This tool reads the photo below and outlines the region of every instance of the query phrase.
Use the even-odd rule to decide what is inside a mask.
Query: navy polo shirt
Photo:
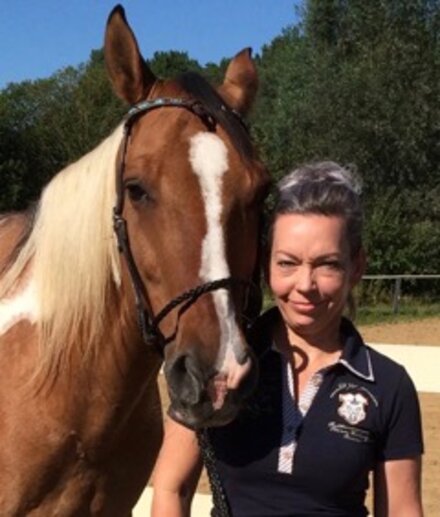
[[[403,367],[365,345],[352,323],[344,319],[340,328],[344,349],[338,362],[314,375],[298,402],[294,400],[290,367],[279,353],[272,348],[272,328],[279,315],[277,309],[272,309],[262,316],[253,330],[250,341],[259,357],[260,376],[256,392],[236,420],[226,426],[209,430],[209,437],[215,452],[218,472],[222,481],[233,517],[312,516],[364,516],[368,514],[364,504],[369,473],[379,461],[416,457],[423,452],[420,410],[414,385]]]

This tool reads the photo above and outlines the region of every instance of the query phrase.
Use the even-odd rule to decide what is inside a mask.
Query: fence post
[[[397,277],[395,283],[393,298],[393,314],[398,314],[399,310],[399,306],[401,297],[401,277]]]

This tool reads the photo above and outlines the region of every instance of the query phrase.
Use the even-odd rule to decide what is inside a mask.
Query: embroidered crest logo
[[[366,417],[366,408],[368,404],[368,400],[363,394],[359,393],[344,393],[339,395],[339,400],[341,403],[337,411],[340,416],[347,422],[352,425],[358,424],[363,421]]]

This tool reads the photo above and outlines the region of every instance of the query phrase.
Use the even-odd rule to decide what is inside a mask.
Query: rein
[[[246,313],[250,288],[259,290],[260,288],[248,280],[228,277],[201,284],[184,292],[170,301],[153,318],[150,314],[146,290],[131,250],[126,219],[122,216],[124,205],[124,184],[123,180],[126,155],[132,127],[135,121],[141,116],[156,109],[170,107],[185,109],[193,113],[203,121],[209,131],[213,131],[217,123],[212,114],[197,100],[174,98],[160,98],[156,99],[143,101],[133,106],[127,113],[124,124],[123,139],[121,146],[121,156],[116,175],[116,203],[113,209],[113,227],[117,238],[118,248],[125,258],[134,293],[138,323],[144,343],[149,346],[154,345],[161,355],[164,355],[165,346],[175,338],[177,330],[166,338],[159,329],[160,322],[179,305],[178,318],[203,294],[220,289],[230,289],[234,286],[241,285],[246,287],[245,305],[244,316],[251,322],[254,316]],[[244,125],[240,115],[233,110],[230,110],[238,119],[240,123]],[[222,109],[229,110],[224,105]]]

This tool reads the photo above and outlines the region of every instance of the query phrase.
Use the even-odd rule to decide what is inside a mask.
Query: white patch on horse
[[[0,335],[4,334],[17,323],[23,320],[29,320],[30,323],[35,323],[38,315],[37,302],[34,286],[32,282],[29,282],[23,289],[13,295],[13,297],[0,300]]]
[[[226,254],[223,230],[221,225],[222,207],[222,195],[223,177],[229,168],[227,148],[221,139],[213,133],[201,132],[191,138],[189,156],[192,167],[199,180],[204,204],[207,223],[207,232],[202,244],[200,276],[204,283],[228,277],[230,273],[226,258]],[[250,366],[238,364],[236,359],[243,347],[241,336],[235,320],[234,310],[230,293],[223,289],[212,292],[221,331],[221,344],[217,367],[219,371],[228,374],[228,387],[232,388],[238,383],[240,378]]]

